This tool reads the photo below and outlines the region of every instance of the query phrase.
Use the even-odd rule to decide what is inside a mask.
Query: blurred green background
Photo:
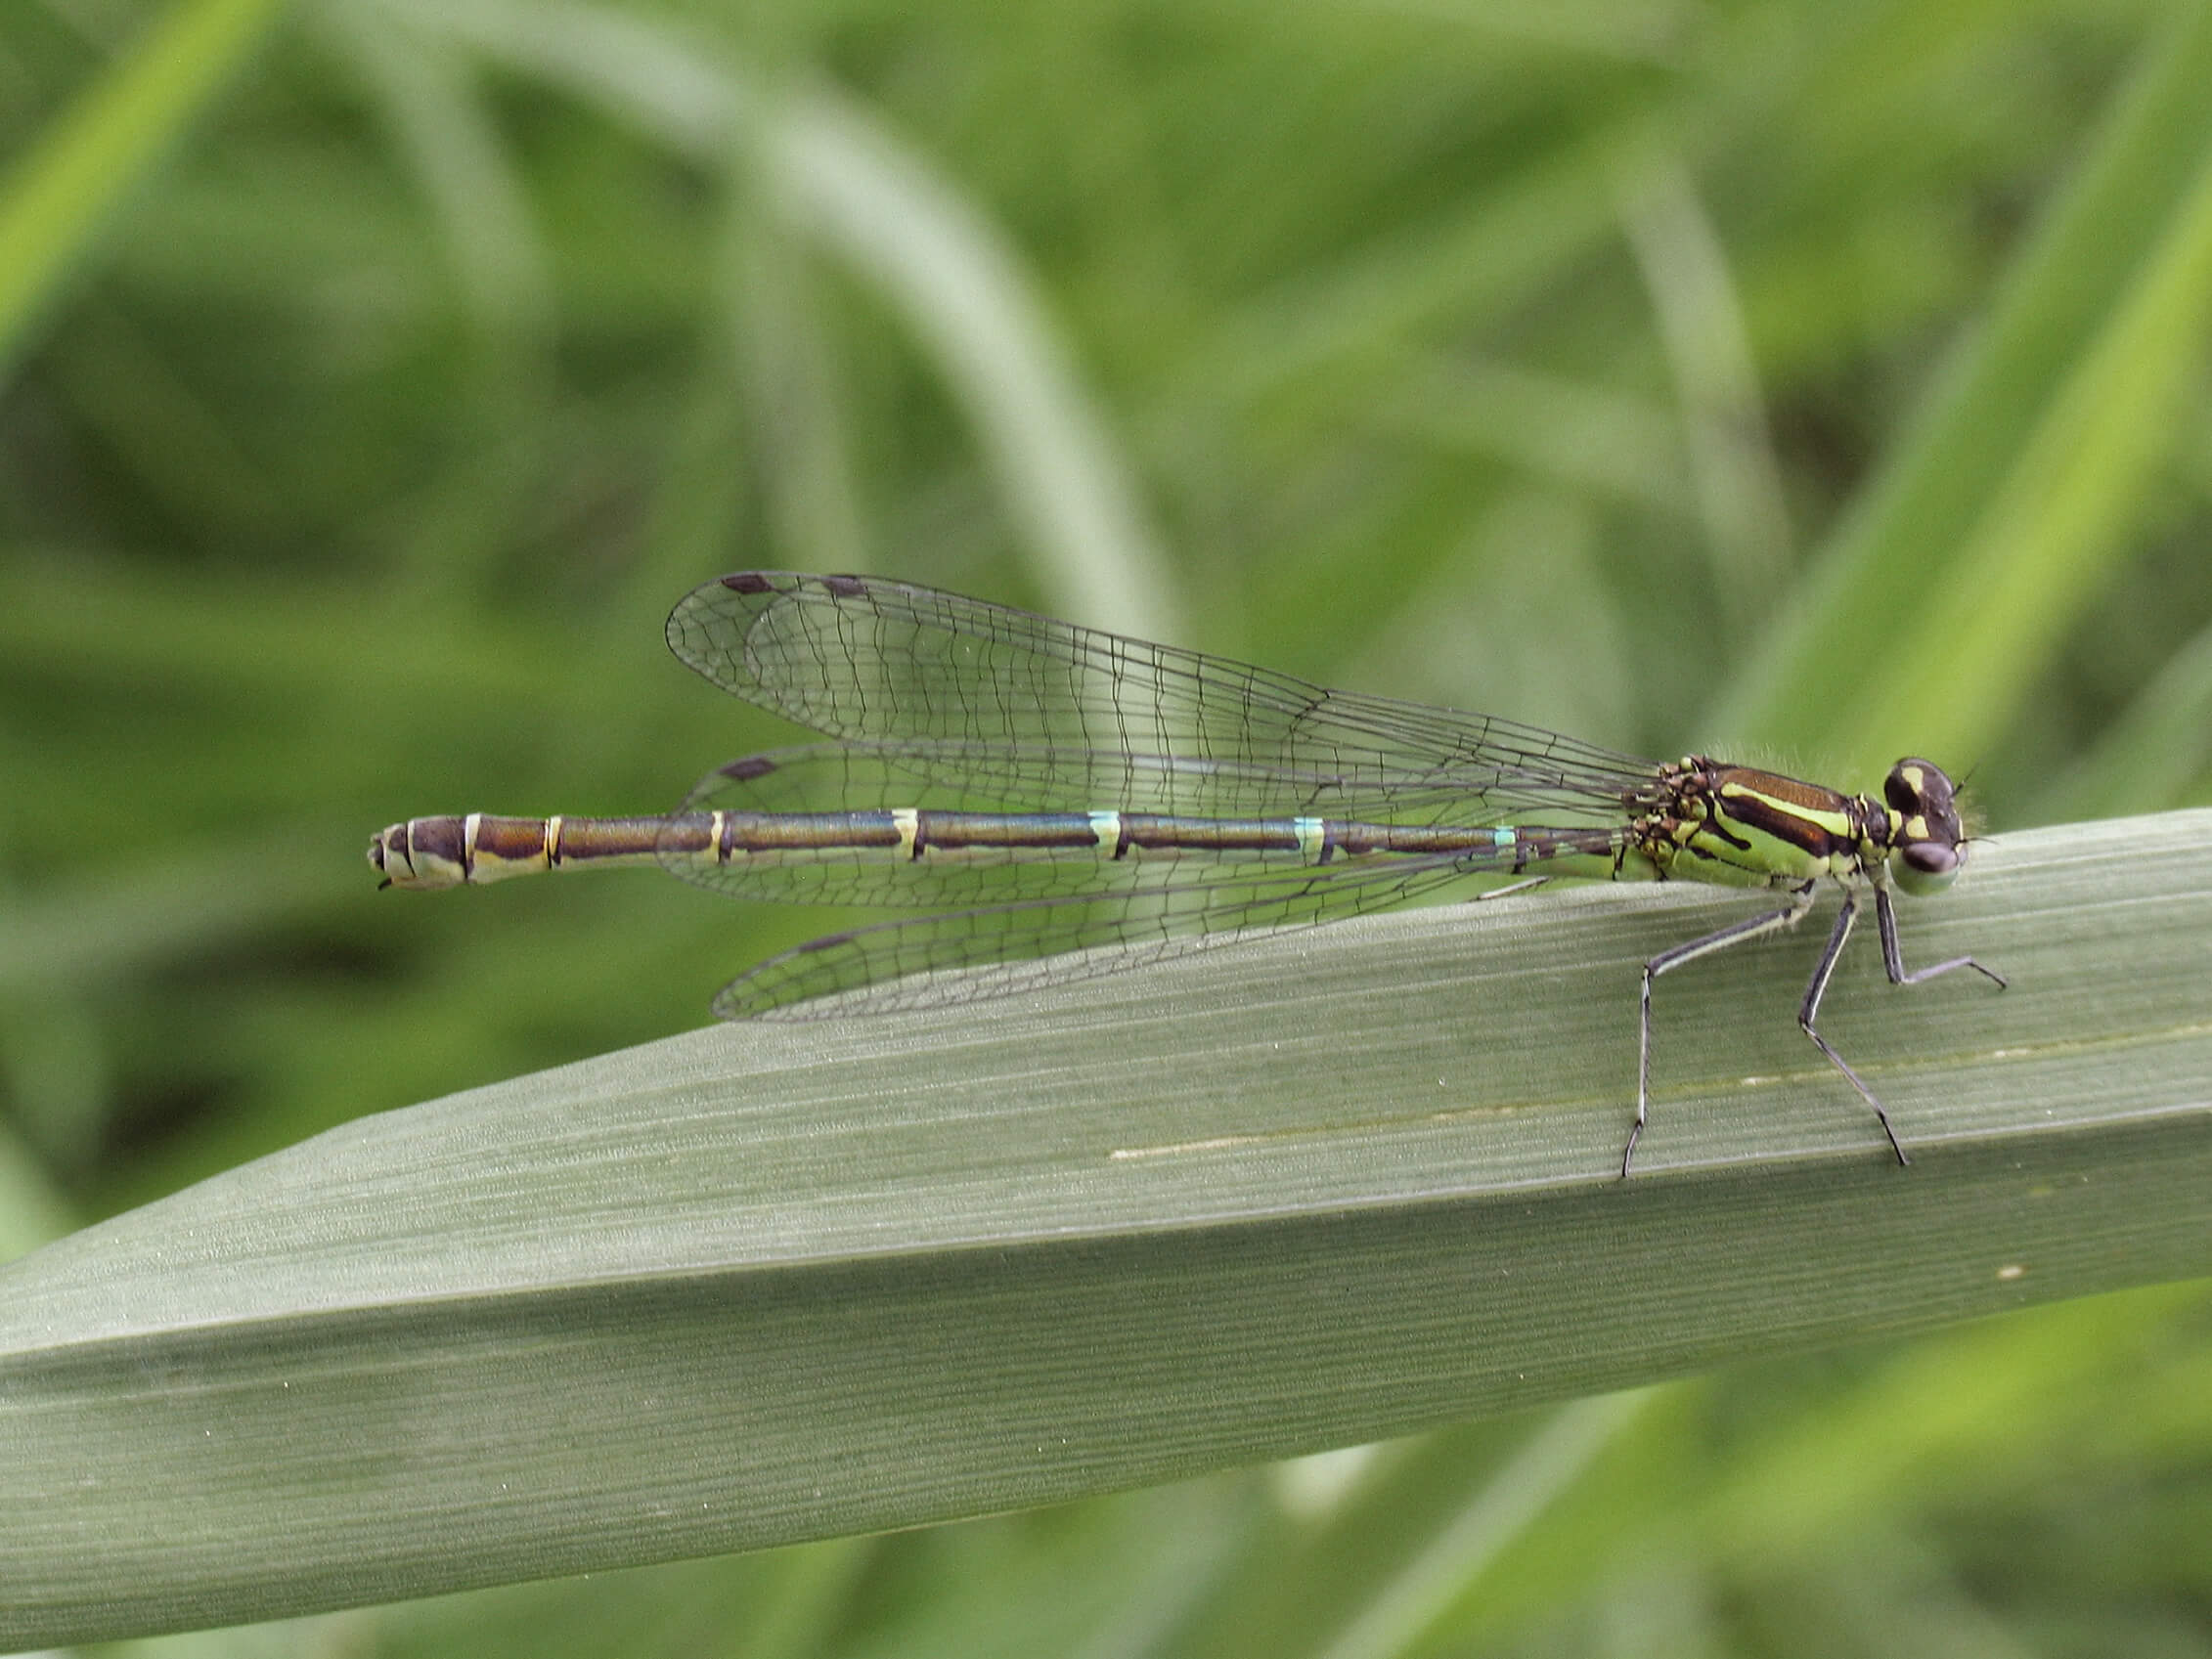
[[[1990,829],[2212,802],[2212,25],[2201,7],[2064,0],[2039,5],[1213,3],[543,5],[473,0],[18,0],[0,25],[0,1255],[355,1116],[691,1026],[722,978],[824,927],[820,915],[730,906],[647,874],[425,898],[376,894],[360,852],[376,827],[415,812],[659,810],[719,762],[790,735],[683,673],[659,646],[660,617],[697,580],[742,566],[886,572],[1261,661],[1334,683],[1496,711],[1655,756],[1708,745],[1864,786],[1908,749],[1968,773]],[[2212,1301],[2146,1291],[1322,1461],[997,1521],[348,1615],[199,1642],[215,1651],[899,1653],[2212,1653]]]

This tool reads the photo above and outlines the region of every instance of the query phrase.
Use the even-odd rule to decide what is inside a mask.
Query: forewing
[[[869,578],[741,572],[691,592],[670,614],[667,638],[678,658],[723,688],[824,734],[854,742],[938,744],[1135,754],[1291,772],[1345,791],[1451,785],[1461,796],[1505,787],[1553,808],[1571,801],[1603,811],[1650,787],[1650,764],[1514,721],[1322,688],[1295,677],[1178,647],[1158,645],[913,585]]]

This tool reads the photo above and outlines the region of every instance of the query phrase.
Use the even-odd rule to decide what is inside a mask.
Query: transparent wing
[[[1197,949],[1235,941],[1255,930],[1327,922],[1392,906],[1470,873],[1465,859],[1437,857],[1347,869],[1343,873],[1213,870],[1208,879],[1138,895],[1070,895],[880,923],[810,941],[768,960],[724,987],[712,1006],[720,1018],[800,1021],[960,1005],[1140,968]]]
[[[1464,801],[1495,786],[1550,808],[1611,814],[1648,800],[1654,766],[1637,759],[1506,720],[1325,689],[1290,676],[1176,647],[1157,645],[913,585],[868,578],[744,572],[719,579],[689,593],[670,614],[666,637],[678,658],[724,689],[834,738],[882,746],[936,745],[951,750],[1010,749],[1099,756],[1144,756],[1286,774],[1316,788],[1360,792],[1452,786]]]
[[[1245,664],[1128,638],[911,585],[863,578],[745,572],[701,587],[671,612],[667,638],[678,657],[722,688],[837,740],[731,763],[694,791],[686,811],[834,813],[907,808],[991,813],[1152,813],[1211,820],[1310,817],[1375,824],[1479,828],[1512,821],[1614,832],[1660,799],[1654,765],[1518,722],[1334,691]],[[1139,966],[1261,928],[1323,922],[1398,903],[1461,876],[1504,867],[1509,854],[1489,849],[1309,860],[1303,851],[1195,846],[1111,858],[1087,844],[886,857],[881,848],[800,847],[719,865],[672,854],[667,863],[685,878],[736,895],[958,909],[843,932],[780,955],[727,986],[715,1005],[722,1016],[808,1018],[960,1003]]]

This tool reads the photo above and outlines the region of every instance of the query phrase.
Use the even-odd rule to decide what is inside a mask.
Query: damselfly
[[[547,869],[656,862],[687,880],[735,896],[930,910],[830,936],[774,956],[726,986],[713,1005],[723,1018],[803,1017],[962,1003],[1142,964],[1258,928],[1334,920],[1396,903],[1470,875],[1695,881],[1787,893],[1786,902],[1657,954],[1643,965],[1636,1116],[1619,1166],[1624,1177],[1648,1116],[1652,982],[1687,961],[1785,929],[1808,912],[1824,876],[1841,887],[1841,909],[1799,1003],[1800,1028],[1876,1113],[1900,1164],[1909,1161],[1880,1101],[1815,1026],[1821,1001],[1870,890],[1889,982],[1908,985],[1969,967],[2003,987],[2004,978],[1966,955],[1908,973],[1899,946],[1891,891],[1934,893],[1959,875],[1967,846],[1949,776],[1920,758],[1896,763],[1878,801],[1699,755],[1656,764],[1514,721],[1329,689],[1223,658],[1140,641],[917,586],[866,578],[742,572],[696,589],[669,616],[666,638],[678,658],[722,688],[833,739],[737,760],[707,777],[673,815],[632,818],[430,816],[386,827],[367,854],[390,887],[444,888]]]

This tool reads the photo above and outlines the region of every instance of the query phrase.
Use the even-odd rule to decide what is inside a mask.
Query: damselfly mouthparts
[[[1816,1028],[1819,1006],[1870,890],[1888,981],[1910,985],[1965,967],[2007,982],[1969,956],[1905,970],[1891,894],[1939,892],[1961,871],[1967,847],[1950,777],[1924,759],[1899,761],[1876,800],[1701,756],[1656,764],[1510,720],[1337,691],[1235,661],[1140,641],[908,584],[863,578],[742,572],[696,589],[670,615],[666,636],[677,657],[722,688],[833,739],[738,760],[710,775],[673,815],[615,819],[432,815],[387,827],[368,849],[387,886],[439,889],[552,868],[656,862],[691,882],[738,896],[930,910],[828,937],[774,956],[726,986],[713,1006],[725,1018],[814,1016],[960,1003],[1132,966],[1257,928],[1333,920],[1383,907],[1474,874],[1696,881],[1787,893],[1785,903],[1661,952],[1643,965],[1636,1117],[1619,1165],[1624,1177],[1648,1115],[1652,981],[1688,961],[1788,927],[1810,909],[1822,877],[1841,887],[1841,910],[1799,1003],[1799,1026],[1875,1111],[1900,1164],[1909,1161],[1880,1101]]]

